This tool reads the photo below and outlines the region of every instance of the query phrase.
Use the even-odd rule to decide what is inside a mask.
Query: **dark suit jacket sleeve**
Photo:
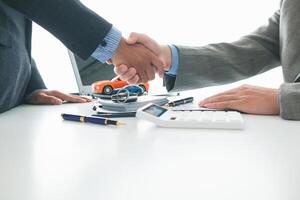
[[[174,87],[176,81],[176,77],[170,76],[169,75],[165,73],[164,76],[163,80],[163,84],[166,88],[166,89],[169,93]]]
[[[86,7],[78,0],[1,0],[8,5],[26,16],[26,17],[42,26],[60,40],[67,47],[72,51],[83,59],[87,59],[95,50],[102,41],[112,27],[112,25],[92,11]]]
[[[38,90],[45,89],[47,89],[41,76],[37,68],[35,61],[32,58],[31,67],[31,75],[26,92],[24,101],[26,102],[26,99],[34,92]]]

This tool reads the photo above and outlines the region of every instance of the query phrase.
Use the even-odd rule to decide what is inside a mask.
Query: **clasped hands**
[[[126,81],[132,84],[143,83],[150,81],[154,79],[156,73],[161,77],[163,77],[164,73],[169,69],[171,61],[166,59],[171,57],[171,52],[169,47],[160,45],[155,41],[146,35],[136,33],[132,33],[128,39],[126,40],[122,38],[118,48],[116,52],[112,58],[108,63],[115,65],[115,72],[121,79]]]
[[[146,35],[136,33],[132,33],[126,41],[122,40],[120,46],[123,54],[131,54],[128,59],[122,60],[118,53],[113,57],[112,62],[115,66],[114,71],[120,78],[132,84],[136,84],[142,82],[146,82],[154,79],[156,71],[161,78],[165,71],[169,71],[171,64],[171,59],[172,55],[169,46],[165,45],[161,45]],[[267,88],[248,85],[243,85],[241,86],[221,93],[205,99],[199,103],[199,106],[215,109],[231,109],[251,114],[270,115],[279,115],[278,89]],[[123,45],[136,50],[132,52],[130,51],[126,52],[126,48],[123,49]]]

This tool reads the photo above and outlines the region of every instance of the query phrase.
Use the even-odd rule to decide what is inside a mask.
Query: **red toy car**
[[[125,86],[129,85],[126,81],[122,81],[117,77],[111,80],[105,80],[96,82],[92,84],[92,88],[93,92],[102,94],[106,95],[110,95],[112,94],[114,89],[117,89],[122,88]],[[143,83],[138,85],[139,86],[145,91],[143,92],[148,92],[149,90],[149,83]]]

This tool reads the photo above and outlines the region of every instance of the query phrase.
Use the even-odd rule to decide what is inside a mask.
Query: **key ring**
[[[128,90],[124,88],[120,90],[117,93],[117,94],[111,96],[111,100],[114,102],[119,103],[125,103],[136,102],[138,98],[138,94],[136,93],[132,93],[130,94]]]

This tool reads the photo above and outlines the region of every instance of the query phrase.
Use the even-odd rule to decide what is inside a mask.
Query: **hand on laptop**
[[[114,66],[119,66],[123,64],[124,64],[129,67],[134,69],[136,74],[139,76],[139,81],[142,82],[146,82],[155,78],[155,73],[157,73],[161,76],[162,76],[164,72],[163,65],[162,61],[152,52],[144,46],[140,44],[134,43],[136,44],[129,44],[123,39],[122,39],[118,48],[115,54],[112,58],[112,64],[114,64]]]
[[[168,71],[171,65],[171,52],[170,48],[166,45],[161,45],[159,44],[154,40],[148,36],[144,34],[135,33],[131,33],[130,37],[128,38],[126,42],[130,45],[137,45],[145,47],[148,49],[161,60],[163,66],[162,71],[159,71],[160,78],[161,76],[162,78],[164,71]],[[121,79],[128,82],[132,84],[136,84],[140,82],[146,82],[151,80],[155,77],[149,77],[152,79],[145,79],[145,77],[142,77],[135,67],[134,65],[129,66],[124,63],[121,64],[123,65],[115,65],[115,70],[116,74],[118,74]],[[148,68],[152,68],[150,67],[148,66]]]
[[[214,109],[231,109],[251,114],[272,115],[279,115],[278,94],[278,90],[276,89],[266,88],[248,85],[244,85],[237,88],[215,95],[204,100],[199,103],[200,106],[209,108]]]
[[[92,100],[88,98],[76,96],[68,94],[63,93],[55,90],[39,90],[30,95],[30,96],[27,100],[28,103],[33,104],[38,104],[57,105],[61,105],[65,100],[65,102],[78,103],[82,103],[91,102]]]

